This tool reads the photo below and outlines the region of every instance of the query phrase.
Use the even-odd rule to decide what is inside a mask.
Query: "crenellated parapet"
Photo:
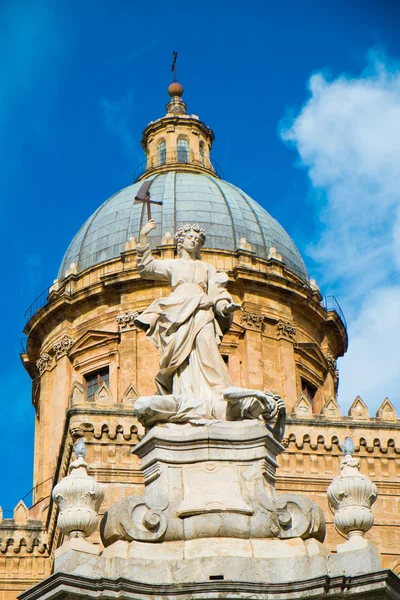
[[[312,404],[303,393],[299,398],[287,420],[285,437],[282,442],[286,451],[279,458],[277,489],[287,492],[301,489],[323,508],[327,522],[327,542],[332,548],[340,542],[340,537],[334,527],[332,515],[325,498],[325,492],[338,466],[342,451],[342,447],[347,436],[352,438],[354,445],[354,457],[360,462],[360,473],[373,481],[379,492],[379,497],[374,507],[375,525],[367,537],[377,545],[381,554],[384,568],[390,568],[398,562],[398,550],[400,543],[400,424],[393,405],[387,398],[381,404],[374,417],[369,416],[368,406],[358,396],[351,405],[347,415],[342,416],[336,400],[330,398],[318,414],[313,414]]]
[[[10,595],[3,598],[11,598],[27,588],[34,585],[50,574],[50,568],[48,546],[48,538],[46,528],[46,508],[40,505],[28,509],[22,500],[14,507],[12,518],[4,518],[0,508],[0,580],[2,584],[2,589],[7,591]]]
[[[313,422],[326,419],[332,421],[337,420],[341,422],[356,423],[360,422],[368,424],[400,423],[400,419],[398,419],[395,407],[388,398],[385,398],[377,410],[375,416],[371,417],[367,406],[360,396],[356,396],[349,409],[347,415],[342,415],[340,407],[335,397],[329,397],[320,410],[316,411],[308,394],[301,393],[298,398],[291,412],[292,419],[303,419],[312,418]]]
[[[29,511],[22,499],[15,507],[11,518],[3,518],[2,511],[0,508],[0,552],[3,554],[11,553],[18,554],[29,554],[42,555],[46,553],[47,549],[47,537],[43,515],[43,511],[33,518],[30,513],[35,511]]]

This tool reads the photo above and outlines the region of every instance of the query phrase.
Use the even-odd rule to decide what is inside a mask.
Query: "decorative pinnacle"
[[[354,444],[352,440],[349,436],[347,436],[342,446],[342,450],[344,455],[348,455],[353,456],[355,449]]]
[[[78,459],[80,458],[85,459],[87,454],[86,446],[84,441],[81,437],[74,445],[73,449],[76,457]]]
[[[340,462],[340,469],[349,476],[351,470],[355,472],[360,470],[360,462],[357,458],[353,456],[355,449],[352,439],[348,436],[345,440],[342,446],[344,457]]]

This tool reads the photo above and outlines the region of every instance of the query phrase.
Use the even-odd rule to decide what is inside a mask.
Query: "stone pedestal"
[[[250,420],[239,422],[210,422],[204,426],[176,425],[157,426],[150,430],[134,451],[142,460],[142,467],[145,479],[145,492],[143,496],[126,498],[110,508],[102,523],[102,538],[106,547],[119,540],[146,542],[154,545],[167,542],[219,538],[231,539],[233,545],[241,540],[291,539],[297,537],[307,539],[313,537],[322,541],[324,536],[324,519],[320,509],[304,497],[290,494],[280,497],[275,494],[276,457],[283,449],[263,422]],[[198,543],[199,556],[203,556],[202,544]]]

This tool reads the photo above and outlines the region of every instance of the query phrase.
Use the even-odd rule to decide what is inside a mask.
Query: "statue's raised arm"
[[[156,346],[160,353],[160,368],[155,380],[158,395],[139,398],[135,404],[135,414],[147,428],[159,422],[187,423],[200,424],[214,419],[233,420],[252,418],[270,419],[276,412],[273,397],[262,392],[232,387],[232,382],[226,365],[219,351],[219,347],[223,334],[230,328],[234,312],[241,309],[240,305],[234,302],[227,289],[228,277],[225,273],[220,273],[210,264],[201,260],[201,250],[206,238],[205,231],[196,224],[181,226],[175,234],[178,258],[170,260],[153,259],[147,236],[157,225],[151,219],[141,230],[137,248],[138,270],[143,278],[168,281],[173,289],[169,296],[155,300],[135,321],[137,326],[145,331],[147,336]]]
[[[148,243],[147,235],[153,230],[156,229],[156,224],[154,220],[150,219],[142,228],[140,232],[139,241],[140,244],[144,244]]]

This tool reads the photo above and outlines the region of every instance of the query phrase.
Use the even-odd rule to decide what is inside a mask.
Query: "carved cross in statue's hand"
[[[147,205],[147,210],[148,220],[151,221],[151,209],[150,204],[162,205],[162,201],[156,201],[150,199],[150,194],[149,189],[152,181],[145,181],[140,188],[136,197],[135,198],[134,204],[142,203]]]

